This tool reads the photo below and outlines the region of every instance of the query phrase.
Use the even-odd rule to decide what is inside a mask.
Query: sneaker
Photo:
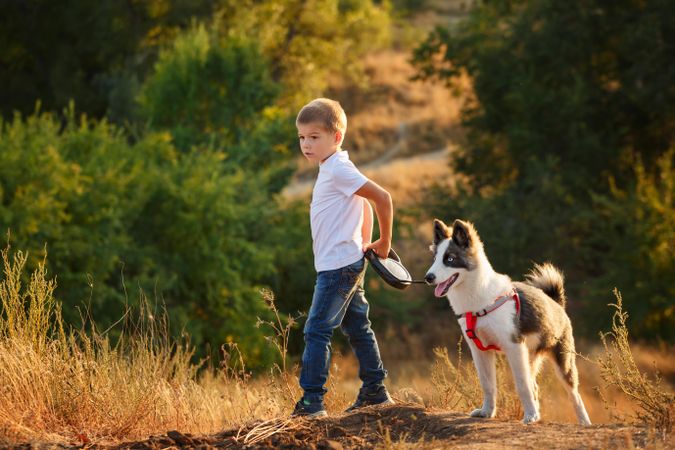
[[[315,401],[310,401],[303,397],[296,404],[293,412],[291,413],[291,417],[297,417],[301,416],[308,417],[324,417],[328,415],[325,409],[321,400]]]
[[[387,391],[385,386],[381,386],[375,390],[371,391],[361,388],[356,400],[345,412],[352,412],[358,409],[369,406],[394,404],[394,402]]]

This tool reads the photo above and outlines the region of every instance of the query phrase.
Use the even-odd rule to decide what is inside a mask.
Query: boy
[[[359,376],[362,381],[362,386],[355,402],[347,411],[372,405],[393,403],[383,383],[387,373],[382,363],[377,342],[368,317],[369,304],[364,297],[365,251],[372,248],[379,257],[386,257],[390,250],[392,234],[393,208],[390,194],[361,173],[349,159],[349,154],[341,149],[347,125],[346,115],[338,102],[319,97],[303,107],[297,117],[296,122],[301,150],[307,159],[319,164],[319,173],[313,190],[310,217],[317,280],[309,313],[304,329],[305,346],[299,385],[304,389],[303,397],[297,402],[292,416],[327,416],[323,403],[330,359],[330,340],[334,329],[340,325],[359,361]],[[374,203],[380,230],[380,238],[371,244],[373,212],[368,199]]]

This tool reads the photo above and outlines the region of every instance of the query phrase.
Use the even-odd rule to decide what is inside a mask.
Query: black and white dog
[[[435,286],[435,296],[447,297],[467,340],[484,394],[482,407],[471,412],[471,416],[490,418],[496,415],[496,392],[495,351],[503,351],[513,373],[516,388],[524,409],[523,423],[533,423],[540,419],[536,378],[543,356],[549,356],[572,401],[579,424],[589,425],[590,421],[578,389],[578,376],[575,360],[575,348],[571,323],[564,309],[566,301],[562,273],[551,264],[536,265],[523,282],[514,282],[507,276],[494,271],[485,254],[482,243],[472,224],[457,219],[451,228],[438,219],[434,221],[434,242],[431,247],[435,260],[424,278],[427,283]]]

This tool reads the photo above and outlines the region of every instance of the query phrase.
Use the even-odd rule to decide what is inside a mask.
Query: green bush
[[[613,184],[610,194],[594,196],[594,205],[599,218],[591,238],[600,250],[598,258],[604,258],[612,264],[606,264],[606,272],[596,279],[589,280],[593,293],[592,297],[604,294],[608,285],[614,285],[628,295],[639,300],[630,304],[630,310],[636,325],[635,332],[642,336],[659,337],[667,342],[675,339],[675,285],[668,280],[675,280],[675,251],[672,246],[675,241],[675,208],[673,202],[675,191],[675,174],[673,170],[673,158],[675,151],[671,149],[658,160],[656,170],[649,172],[638,157],[635,162],[635,181],[623,188]]]
[[[77,324],[81,312],[88,308],[102,330],[122,316],[126,306],[137,303],[141,292],[167,306],[176,333],[185,327],[204,356],[207,343],[214,352],[224,342],[237,341],[245,352],[251,366],[269,363],[274,356],[255,326],[256,316],[267,314],[258,290],[274,272],[275,244],[268,240],[270,224],[279,213],[266,177],[224,165],[221,153],[198,151],[177,151],[169,133],[150,133],[134,144],[129,144],[125,135],[108,123],[76,118],[71,108],[64,128],[51,114],[38,114],[3,124],[0,133],[0,223],[3,230],[10,230],[12,246],[30,251],[32,268],[43,259],[46,244],[49,250],[49,272],[58,275],[57,298],[64,303],[64,317],[72,324]]]
[[[232,36],[255,36],[271,65],[273,79],[284,87],[279,103],[296,109],[308,102],[311,98],[323,95],[331,79],[345,79],[358,82],[365,81],[362,59],[367,52],[383,48],[390,42],[390,3],[370,0],[277,0],[261,2],[254,0],[228,0],[221,2],[214,24],[221,34]]]
[[[8,120],[15,111],[28,115],[33,112],[36,100],[40,100],[47,111],[61,111],[75,98],[79,110],[97,119],[105,116],[121,124],[133,118],[133,94],[137,91],[138,79],[142,80],[156,58],[157,46],[173,38],[178,30],[187,26],[192,18],[205,18],[213,14],[214,2],[206,0],[154,0],[128,3],[115,0],[70,0],[66,6],[43,0],[37,0],[29,6],[23,2],[4,2],[0,23],[0,40],[3,50],[0,54],[0,84],[2,91],[0,113]]]
[[[237,143],[247,136],[265,108],[271,105],[280,87],[271,80],[268,65],[253,40],[241,38],[228,38],[220,40],[203,26],[197,26],[187,32],[178,36],[169,48],[161,53],[153,71],[145,81],[140,98],[143,109],[152,128],[170,130],[178,148],[188,150],[193,146],[221,149]]]

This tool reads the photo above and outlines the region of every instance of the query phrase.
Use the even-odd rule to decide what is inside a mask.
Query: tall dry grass
[[[199,367],[191,362],[192,353],[187,342],[174,342],[169,337],[166,315],[156,318],[145,301],[135,320],[126,319],[121,336],[113,342],[108,333],[99,331],[93,326],[76,330],[66,330],[61,315],[61,308],[52,295],[57,283],[48,277],[44,261],[36,270],[25,287],[21,280],[27,256],[20,251],[11,255],[8,248],[1,252],[4,276],[0,285],[0,442],[38,441],[86,443],[133,439],[172,429],[198,433],[209,433],[253,419],[278,416],[287,405],[269,403],[267,385],[223,370],[205,370],[199,373]]]
[[[612,322],[612,331],[600,334],[604,351],[594,361],[599,368],[601,377],[605,387],[614,387],[634,402],[639,407],[634,416],[640,421],[651,425],[664,434],[670,433],[673,427],[675,399],[675,394],[666,390],[660,372],[654,366],[654,376],[650,377],[639,369],[631,348],[627,324],[628,314],[623,309],[623,302],[621,294],[615,288],[614,292],[617,302],[609,305],[615,309]],[[612,402],[599,390],[607,409],[612,409]]]
[[[456,364],[453,363],[446,348],[436,348],[434,352],[436,357],[432,371],[432,381],[435,393],[431,400],[431,406],[457,411],[471,411],[482,406],[483,396],[477,373],[471,361],[463,362],[462,341],[461,337],[457,344]],[[523,418],[523,410],[520,401],[515,391],[509,366],[501,354],[496,357],[497,389],[497,418],[518,420]]]

